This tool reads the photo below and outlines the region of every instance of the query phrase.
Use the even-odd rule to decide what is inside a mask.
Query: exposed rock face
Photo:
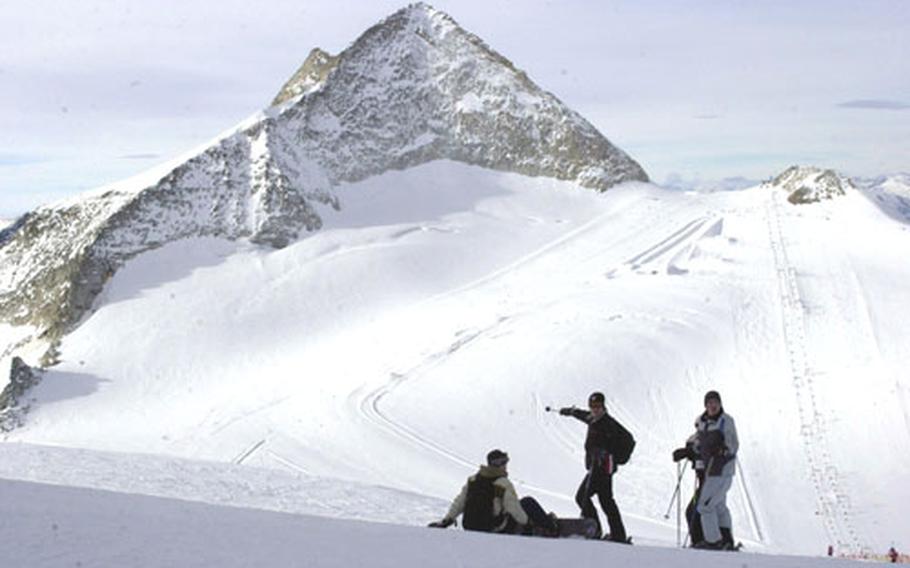
[[[272,106],[279,105],[291,99],[312,91],[320,87],[328,75],[337,65],[339,58],[333,56],[318,48],[314,48],[298,71],[286,83],[272,102]]]
[[[106,282],[127,259],[168,242],[193,236],[217,236],[230,239],[247,238],[267,246],[282,247],[323,224],[318,210],[341,207],[332,189],[339,184],[440,159],[456,160],[493,169],[570,180],[599,191],[624,181],[648,179],[641,167],[598,132],[590,123],[533,83],[522,71],[444,14],[424,4],[414,4],[373,26],[337,57],[315,49],[292,79],[284,86],[271,107],[179,165],[148,181],[118,183],[79,199],[37,210],[0,233],[0,323],[35,327],[29,341],[42,341],[50,347],[82,320]],[[10,356],[13,346],[0,345],[0,359]]]
[[[849,179],[830,169],[824,170],[816,167],[792,166],[779,175],[762,185],[786,191],[788,195],[788,201],[794,204],[807,204],[832,199],[838,196],[846,195],[847,189],[856,189]]]
[[[10,381],[0,394],[0,431],[7,432],[21,425],[23,415],[28,411],[28,405],[25,401],[25,397],[29,389],[39,382],[41,376],[18,357],[13,357],[10,374]]]

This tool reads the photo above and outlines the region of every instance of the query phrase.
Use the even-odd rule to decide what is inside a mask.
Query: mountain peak
[[[323,216],[342,206],[334,188],[393,170],[403,170],[436,160],[452,160],[492,170],[567,180],[600,191],[625,181],[649,181],[644,169],[577,113],[532,82],[526,74],[448,16],[423,2],[403,8],[367,30],[337,56],[315,48],[265,111],[215,140],[172,169],[117,184],[58,206],[42,208],[0,233],[0,323],[8,322],[28,331],[15,345],[39,341],[50,346],[78,324],[111,277],[128,259],[178,239],[202,236],[239,239],[279,248],[322,226]]]
[[[854,184],[846,177],[832,169],[824,169],[812,166],[805,166],[793,165],[774,178],[764,183],[763,186],[785,191],[789,194],[788,201],[794,204],[806,204],[832,199],[836,197],[846,195],[848,190],[855,188]]]

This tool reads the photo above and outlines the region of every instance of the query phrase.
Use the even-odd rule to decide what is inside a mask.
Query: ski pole
[[[681,507],[681,491],[677,491],[677,501],[676,505],[677,509],[677,545],[680,546],[681,544],[681,518],[682,514]],[[684,470],[684,465],[682,461],[677,463],[678,467],[679,474],[678,476],[680,484],[681,482],[682,474]]]
[[[677,496],[680,492],[680,486],[682,478],[685,472],[685,468],[680,468],[678,463],[678,474],[676,486],[668,507],[666,512],[664,515],[664,519],[669,519],[669,516],[675,501],[677,500]]]

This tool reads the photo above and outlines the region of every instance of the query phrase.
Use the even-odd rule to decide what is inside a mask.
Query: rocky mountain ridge
[[[52,346],[88,313],[105,283],[125,261],[143,252],[180,238],[203,236],[250,240],[266,246],[282,247],[303,234],[321,228],[323,212],[341,207],[332,188],[392,169],[402,169],[437,159],[455,160],[492,169],[570,180],[600,191],[620,182],[649,179],[640,166],[606,139],[589,122],[535,85],[523,72],[445,14],[423,3],[410,5],[372,27],[336,57],[315,49],[269,108],[152,181],[117,183],[81,198],[34,210],[0,233],[0,333],[0,362],[27,348],[44,355],[29,363],[53,364],[56,355]]]
[[[788,202],[795,204],[805,204],[814,203],[846,195],[849,190],[857,188],[850,179],[831,169],[826,169],[810,166],[802,166],[794,165],[762,185],[766,187],[782,190],[788,193]]]

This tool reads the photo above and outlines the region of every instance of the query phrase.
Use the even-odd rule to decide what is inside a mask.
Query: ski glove
[[[559,414],[563,416],[571,416],[573,412],[574,408],[575,407],[564,407],[559,410]]]
[[[672,452],[673,461],[678,462],[682,460],[690,458],[690,453],[688,448],[683,447],[676,449]]]
[[[427,526],[434,528],[446,528],[454,524],[455,524],[455,519],[445,518],[440,521],[432,522]]]

